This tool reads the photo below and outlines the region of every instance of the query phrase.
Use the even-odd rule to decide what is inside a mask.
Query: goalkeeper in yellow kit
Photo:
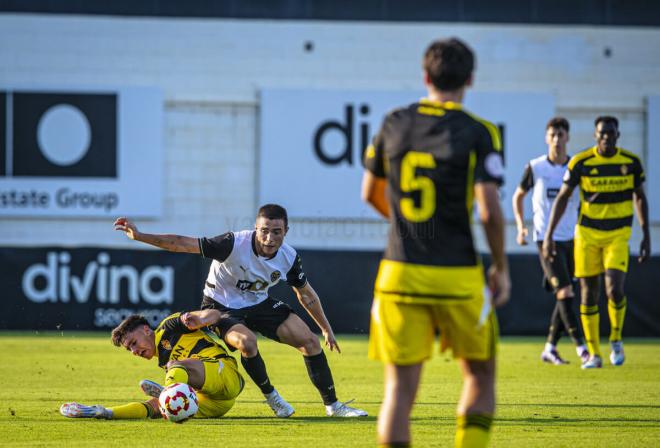
[[[199,409],[194,418],[208,418],[221,417],[231,409],[237,397],[243,389],[244,381],[238,370],[236,360],[228,354],[217,336],[208,329],[199,329],[202,319],[211,317],[218,310],[203,310],[184,314],[176,313],[169,316],[162,321],[155,330],[151,329],[144,317],[137,315],[128,316],[112,333],[112,341],[115,346],[122,346],[135,355],[147,359],[157,358],[159,366],[166,370],[165,386],[176,383],[186,383],[196,390],[199,402]],[[107,408],[100,405],[88,406],[73,402],[64,404],[59,408],[62,415],[73,418],[126,419],[155,418],[160,417],[158,406],[158,397],[164,386],[148,380],[143,380],[140,384],[144,392],[153,398],[143,402],[135,402]]]

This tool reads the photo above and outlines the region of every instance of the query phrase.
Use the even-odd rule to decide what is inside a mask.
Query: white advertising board
[[[87,90],[66,88],[10,88],[0,88],[0,216],[33,217],[102,217],[115,216],[119,213],[137,217],[159,217],[162,212],[163,157],[163,97],[160,90],[148,88],[128,88]]]
[[[260,108],[259,203],[275,202],[285,206],[292,217],[305,218],[370,219],[377,216],[360,198],[360,185],[363,170],[361,160],[363,150],[377,131],[386,113],[394,108],[414,102],[423,96],[423,91],[286,90],[285,89],[262,90]],[[522,175],[523,169],[528,160],[546,151],[544,140],[545,126],[554,113],[554,98],[551,94],[537,93],[468,92],[465,105],[468,110],[498,125],[502,131],[506,165],[503,195],[503,207],[508,218],[512,218],[511,196]]]

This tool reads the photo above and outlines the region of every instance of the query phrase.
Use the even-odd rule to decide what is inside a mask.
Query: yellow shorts
[[[576,227],[574,244],[575,276],[579,278],[595,276],[611,269],[627,272],[629,260],[629,250],[630,228],[613,231],[601,231],[594,229],[583,228],[581,225]]]
[[[205,379],[203,387],[197,391],[199,403],[199,409],[194,418],[209,418],[220,417],[227,413],[233,406],[236,398],[242,390],[244,385],[244,381],[238,370],[236,360],[230,357],[218,359],[208,358],[197,358],[203,362],[205,370]]]
[[[375,299],[372,306],[369,345],[369,357],[389,364],[404,365],[418,364],[430,358],[432,353],[435,336],[439,331],[440,337],[440,352],[451,348],[454,357],[475,360],[487,360],[495,357],[498,334],[497,318],[488,301],[481,294],[473,299],[459,303],[430,305],[424,304],[415,304]]]

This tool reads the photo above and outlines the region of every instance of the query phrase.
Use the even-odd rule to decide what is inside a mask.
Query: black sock
[[[560,316],[563,323],[564,327],[571,338],[576,345],[577,346],[583,345],[584,341],[580,334],[576,317],[572,307],[573,297],[569,297],[557,301],[557,306],[559,309]]]
[[[556,345],[560,337],[561,331],[563,328],[563,324],[560,316],[559,305],[558,300],[553,311],[551,318],[547,342],[553,345]]]
[[[303,356],[310,379],[321,395],[325,405],[329,405],[335,403],[337,399],[332,376],[326,357],[323,351],[317,355],[311,356]]]
[[[241,363],[248,374],[255,383],[260,389],[262,393],[267,394],[271,393],[274,389],[274,388],[271,384],[267,373],[265,364],[259,352],[254,357],[248,358],[241,356]]]

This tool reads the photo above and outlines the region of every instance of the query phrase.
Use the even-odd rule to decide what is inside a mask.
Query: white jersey
[[[553,203],[563,183],[563,178],[567,168],[568,159],[564,165],[555,164],[545,155],[531,160],[526,167],[520,186],[526,192],[533,188],[532,199],[534,228],[533,233],[533,241],[540,241],[544,239]],[[554,232],[553,239],[557,241],[571,241],[574,237],[574,232],[579,212],[579,192],[577,188],[570,197],[565,211]]]
[[[210,298],[228,308],[238,309],[256,305],[267,299],[269,288],[283,279],[293,287],[301,287],[305,285],[307,280],[303,271],[300,257],[292,247],[284,243],[272,258],[261,257],[256,253],[255,238],[255,232],[250,230],[235,232],[230,232],[211,238],[202,238],[198,240],[201,254],[205,257],[213,259],[205,284],[203,292],[205,296]]]

